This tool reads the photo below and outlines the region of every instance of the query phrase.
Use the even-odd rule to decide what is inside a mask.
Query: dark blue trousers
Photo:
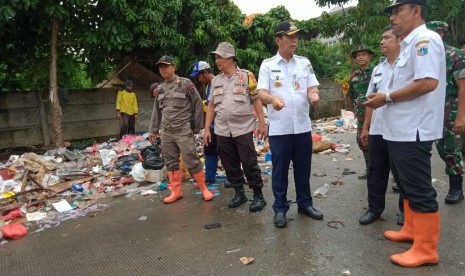
[[[286,135],[270,136],[269,140],[272,157],[272,163],[273,167],[272,176],[272,188],[275,200],[273,206],[274,212],[287,212],[289,208],[289,204],[287,200],[288,180],[288,174],[290,163],[292,160],[297,201],[298,207],[303,207],[312,206],[312,200],[310,186],[311,163],[312,153],[312,142],[311,131],[306,133]]]

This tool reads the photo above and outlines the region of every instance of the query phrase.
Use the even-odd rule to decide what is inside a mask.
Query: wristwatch
[[[386,93],[385,96],[386,100],[386,104],[389,104],[387,105],[392,104],[393,104],[393,102],[390,96],[390,93]]]

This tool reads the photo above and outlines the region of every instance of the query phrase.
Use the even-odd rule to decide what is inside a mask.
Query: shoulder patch
[[[191,83],[188,84],[188,89],[187,89],[190,94],[196,93],[195,92],[195,88],[193,84]]]
[[[428,44],[422,44],[417,47],[417,56],[424,56],[428,55]]]
[[[431,40],[422,40],[418,42],[417,42],[415,46],[417,48],[422,45],[424,44],[428,45],[430,41]]]

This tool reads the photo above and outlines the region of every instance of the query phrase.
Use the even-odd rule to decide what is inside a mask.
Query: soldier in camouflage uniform
[[[367,101],[366,96],[372,73],[373,67],[369,65],[374,52],[366,47],[361,46],[356,50],[352,52],[352,57],[360,67],[353,73],[350,81],[349,96],[354,108],[355,115],[357,120],[357,142],[361,150],[362,150],[366,165],[366,169],[365,174],[358,176],[359,179],[367,179],[367,173],[369,160],[368,151],[368,146],[363,144],[360,138],[360,135],[363,128],[365,115],[365,107],[361,104],[366,101]]]
[[[446,173],[449,177],[450,188],[445,200],[446,204],[456,204],[461,202],[464,198],[462,186],[463,176],[462,141],[459,134],[465,133],[465,54],[458,49],[448,45],[444,42],[446,54],[447,80],[444,120],[443,137],[435,143],[439,154],[446,164]],[[432,21],[427,23],[428,29],[435,31],[444,39],[447,33],[448,27],[447,23],[439,21]]]
[[[180,169],[179,158],[181,154],[190,174],[194,177],[205,201],[213,200],[213,196],[206,186],[205,173],[203,169],[203,164],[199,159],[197,153],[193,133],[203,128],[203,111],[201,98],[194,85],[189,79],[180,77],[175,74],[176,67],[173,58],[169,56],[162,56],[156,64],[158,67],[161,75],[166,81],[160,84],[156,93],[149,132],[151,141],[158,137],[161,129],[161,150],[168,172],[171,188],[171,193],[169,197],[164,198],[164,203],[171,203],[183,197],[182,186],[182,173]],[[191,127],[191,118],[194,117],[193,130]]]

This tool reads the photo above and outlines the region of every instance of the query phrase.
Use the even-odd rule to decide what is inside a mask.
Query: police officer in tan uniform
[[[266,131],[262,105],[256,90],[256,80],[253,73],[236,67],[235,48],[229,43],[223,42],[218,45],[217,50],[212,52],[215,56],[215,62],[221,73],[216,76],[212,83],[212,93],[210,93],[206,117],[204,139],[207,145],[211,140],[210,127],[214,119],[217,140],[218,152],[225,170],[227,178],[236,193],[234,197],[229,203],[230,208],[238,207],[247,201],[243,186],[245,182],[244,175],[247,179],[249,187],[253,189],[253,200],[249,207],[249,211],[254,212],[262,210],[266,203],[262,193],[263,182],[257,160],[253,139],[253,133],[256,128],[256,118],[253,112],[253,108],[259,120],[257,133],[260,139]]]
[[[203,196],[204,200],[208,201],[213,198],[212,193],[207,189],[205,181],[205,174],[202,163],[197,156],[193,132],[198,132],[203,126],[203,111],[201,98],[194,85],[189,79],[180,77],[175,74],[176,67],[173,58],[169,56],[162,56],[157,63],[161,76],[166,80],[158,88],[158,92],[156,93],[149,132],[151,141],[160,136],[161,131],[161,150],[168,172],[172,190],[170,197],[164,198],[164,203],[171,203],[183,197],[182,186],[182,174],[179,164],[179,156],[181,154],[190,174],[194,177]],[[191,129],[190,121],[193,115],[195,122],[194,130]]]

